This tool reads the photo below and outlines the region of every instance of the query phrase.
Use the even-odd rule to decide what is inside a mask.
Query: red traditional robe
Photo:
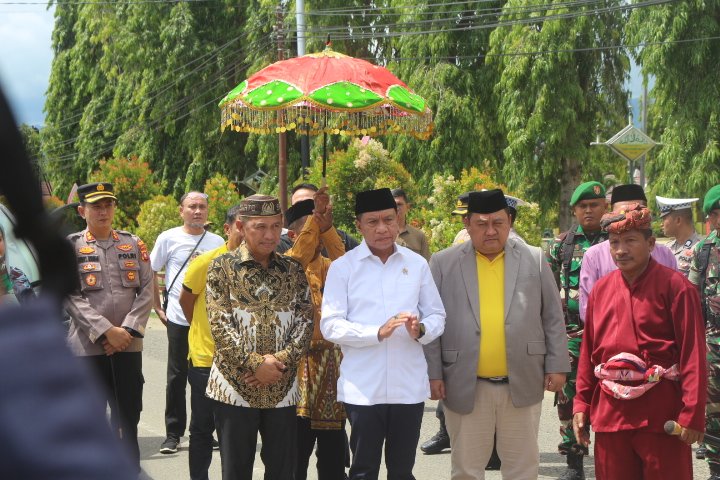
[[[590,294],[577,377],[577,392],[574,402],[574,413],[582,412],[588,415],[594,432],[615,432],[638,429],[648,432],[662,433],[666,420],[675,420],[683,426],[699,431],[704,431],[704,423],[707,383],[703,318],[697,289],[681,274],[661,265],[651,258],[647,268],[630,286],[618,270],[610,273],[597,282]],[[594,374],[594,367],[621,352],[634,353],[650,366],[657,365],[668,368],[677,363],[680,373],[680,382],[662,378],[657,385],[638,398],[630,400],[617,399],[602,391]]]

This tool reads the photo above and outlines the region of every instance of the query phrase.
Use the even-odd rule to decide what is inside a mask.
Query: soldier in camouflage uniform
[[[565,480],[579,480],[585,478],[583,468],[583,456],[588,454],[587,448],[577,443],[572,426],[572,412],[577,370],[583,327],[579,314],[579,294],[578,289],[581,264],[585,251],[592,246],[607,239],[607,234],[601,230],[600,221],[606,210],[605,189],[601,183],[592,181],[584,183],[576,188],[571,198],[570,204],[577,222],[571,229],[559,235],[549,244],[547,255],[558,285],[563,305],[571,365],[571,370],[563,390],[557,394],[556,400],[560,425],[561,442],[558,446],[559,454],[566,455],[568,468],[559,479]]]
[[[703,210],[708,216],[710,226],[713,230],[706,239],[702,240],[695,246],[688,279],[700,289],[700,293],[706,328],[708,383],[708,388],[706,414],[706,433],[716,436],[720,435],[720,235],[720,185],[716,185],[708,191],[704,199]],[[709,464],[711,475],[709,480],[720,480],[720,450],[714,446],[706,443],[706,458]]]

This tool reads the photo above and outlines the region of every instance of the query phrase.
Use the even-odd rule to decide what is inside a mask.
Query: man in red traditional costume
[[[697,290],[679,273],[657,263],[650,255],[656,243],[650,228],[651,217],[648,209],[640,205],[631,205],[620,211],[603,216],[602,226],[608,231],[611,253],[619,269],[598,280],[590,294],[578,371],[573,423],[577,440],[586,447],[590,442],[588,426],[592,425],[595,435],[595,472],[597,480],[638,479],[655,479],[692,480],[691,444],[703,438],[707,378],[706,373],[704,328]],[[683,430],[679,437],[667,436],[662,428],[667,420],[675,420]]]

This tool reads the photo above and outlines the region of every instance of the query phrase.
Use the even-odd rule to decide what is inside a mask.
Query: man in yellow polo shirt
[[[224,226],[227,242],[222,246],[198,256],[189,265],[183,281],[179,302],[184,314],[190,325],[188,336],[189,350],[188,358],[189,362],[188,379],[191,389],[191,409],[189,455],[190,480],[207,480],[209,467],[212,459],[214,422],[214,401],[206,397],[205,392],[215,349],[207,315],[205,293],[208,268],[213,259],[238,247],[242,241],[242,234],[237,227],[237,221],[241,208],[237,205],[228,210]]]
[[[493,436],[497,434],[497,449],[501,462],[501,471],[503,479],[524,480],[537,479],[539,462],[538,433],[543,390],[556,392],[564,385],[566,372],[570,370],[562,308],[553,275],[541,249],[509,237],[511,224],[507,200],[500,189],[470,193],[464,222],[471,240],[436,253],[431,257],[430,268],[447,313],[445,333],[425,347],[432,397],[444,401],[446,422],[451,444],[451,480],[482,480],[493,449]]]

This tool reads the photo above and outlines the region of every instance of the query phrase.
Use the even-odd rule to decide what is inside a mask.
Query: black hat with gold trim
[[[114,194],[114,189],[112,183],[102,182],[97,183],[93,183],[82,185],[77,188],[77,192],[80,202],[89,203],[94,203],[105,198],[109,198],[117,201],[117,198]]]
[[[470,194],[472,192],[465,192],[458,196],[457,202],[455,208],[452,212],[453,215],[463,215],[467,214],[467,211]]]

